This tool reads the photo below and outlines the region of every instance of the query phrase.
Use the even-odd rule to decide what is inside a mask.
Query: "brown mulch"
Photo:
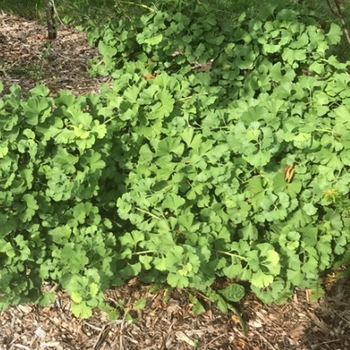
[[[21,86],[24,95],[37,84],[44,84],[50,88],[51,94],[55,94],[60,89],[70,89],[75,95],[98,91],[100,85],[108,80],[108,78],[92,78],[87,74],[88,60],[98,55],[97,49],[89,46],[84,33],[78,31],[73,28],[61,26],[59,30],[59,38],[55,40],[48,40],[46,27],[21,17],[11,16],[0,12],[0,78],[4,84],[6,93],[11,85],[17,84]]]
[[[120,317],[110,322],[106,313],[96,310],[88,320],[77,319],[70,313],[70,298],[62,291],[57,292],[55,302],[47,308],[31,304],[15,306],[6,311],[0,312],[0,349],[21,349],[100,350],[189,350],[193,349],[214,350],[292,350],[343,350],[350,349],[350,295],[349,278],[330,285],[328,295],[317,302],[309,302],[307,291],[297,291],[292,299],[283,305],[264,305],[249,291],[240,306],[250,331],[245,335],[236,316],[232,313],[224,314],[220,313],[215,306],[202,299],[206,311],[200,315],[194,315],[191,310],[191,304],[188,299],[188,290],[174,290],[169,293],[165,288],[151,291],[151,286],[143,285],[136,280],[128,285],[108,291],[106,295],[106,301],[120,312]],[[134,307],[140,298],[146,298],[146,306],[140,310]]]
[[[205,307],[205,312],[197,316],[193,314],[188,296],[189,291],[181,290],[174,290],[169,293],[165,288],[152,292],[152,287],[140,283],[136,280],[125,286],[111,290],[106,293],[106,300],[119,311],[120,317],[113,321],[108,321],[106,313],[96,310],[88,320],[81,320],[74,317],[70,311],[70,299],[64,291],[57,291],[55,302],[46,308],[31,304],[14,306],[5,311],[0,312],[0,350],[26,349],[31,350],[47,349],[76,350],[149,350],[154,349],[185,350],[189,349],[222,350],[343,350],[350,349],[350,276],[341,279],[325,280],[326,296],[315,302],[311,302],[308,290],[297,291],[292,299],[283,305],[264,305],[250,291],[239,305],[250,330],[245,334],[236,316],[232,313],[222,314],[208,300],[200,299]],[[60,27],[58,40],[47,41],[45,27],[25,19],[0,13],[0,77],[7,91],[12,84],[19,84],[25,93],[39,82],[48,86],[53,94],[60,89],[68,89],[78,94],[94,91],[98,91],[105,78],[91,79],[87,73],[88,60],[98,54],[96,49],[89,47],[84,35],[71,28]],[[135,308],[136,301],[142,298],[146,298],[146,306],[140,310]],[[122,301],[124,307],[120,307]]]

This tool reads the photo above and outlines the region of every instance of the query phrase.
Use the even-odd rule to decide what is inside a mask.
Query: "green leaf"
[[[170,210],[170,212],[175,212],[177,213],[181,207],[185,204],[185,199],[177,195],[171,193],[169,194],[168,194],[162,204],[162,207],[163,211],[166,210]]]
[[[23,198],[26,203],[27,208],[26,209],[21,216],[21,220],[24,222],[31,220],[34,215],[39,207],[37,204],[37,202],[33,195],[26,193],[27,194],[23,195]]]
[[[2,241],[2,246],[0,246],[0,252],[6,253],[6,255],[10,258],[11,258],[15,257],[16,253],[14,249],[11,244],[12,243],[7,242],[3,240]]]
[[[38,124],[39,120],[39,115],[45,110],[49,108],[49,104],[47,99],[39,96],[33,96],[35,97],[30,97],[27,102],[22,102],[22,104],[26,121],[28,124],[33,126]]]
[[[339,43],[343,34],[341,29],[337,24],[333,23],[331,23],[329,32],[326,35],[331,45],[337,44]]]
[[[30,90],[30,95],[35,96],[41,96],[45,97],[48,96],[50,91],[48,87],[44,85],[40,84],[38,85],[37,85],[31,89]]]
[[[64,170],[68,173],[73,173],[77,170],[76,169],[74,165],[78,162],[79,158],[67,152],[67,150],[63,148],[60,148],[56,155],[54,159],[54,161],[61,165],[63,170]]]
[[[144,43],[151,45],[155,45],[159,44],[162,40],[163,39],[163,35],[161,34],[157,34],[159,35],[156,35],[150,38],[144,40]]]
[[[104,124],[100,124],[99,121],[95,120],[93,122],[94,126],[92,127],[91,132],[95,132],[97,134],[97,138],[99,139],[103,139],[106,135],[107,131],[106,125]]]
[[[138,300],[137,301],[134,305],[133,309],[136,310],[141,310],[145,308],[147,302],[146,298],[142,298]]]
[[[307,203],[303,205],[303,209],[306,214],[310,216],[312,216],[316,214],[317,212],[317,208],[311,203]]]
[[[273,282],[274,278],[272,275],[267,274],[263,273],[260,269],[252,274],[252,277],[250,281],[252,284],[254,286],[258,288],[265,288],[267,287]]]
[[[167,277],[167,281],[170,286],[176,288],[174,287],[182,288],[187,287],[189,286],[189,282],[187,277],[179,275],[180,274],[174,273],[169,273]]]
[[[7,145],[0,145],[0,158],[4,158],[8,153],[9,149],[8,149]]]
[[[157,118],[161,118],[168,117],[173,110],[175,101],[170,93],[170,92],[165,89],[163,89],[156,95],[157,97],[160,101],[160,103],[155,104],[152,110],[152,112],[150,116],[152,119]]]
[[[101,154],[97,152],[95,152],[91,151],[93,152],[88,152],[86,156],[82,157],[83,160],[86,165],[89,166],[92,172],[96,172],[96,171],[104,168],[106,164],[105,163],[101,158]]]
[[[204,307],[200,301],[199,302],[198,298],[191,294],[189,294],[189,298],[191,305],[191,311],[192,311],[194,315],[200,315],[204,313],[206,311]]]
[[[74,132],[75,136],[80,137],[78,138],[84,139],[88,138],[90,134],[90,131],[87,131],[83,129],[83,125],[81,124],[77,125],[79,126],[74,126]]]
[[[216,296],[216,303],[218,308],[222,313],[227,314],[228,310],[228,305],[226,301],[218,294]]]
[[[179,156],[183,154],[184,149],[184,145],[179,138],[175,138],[167,137],[159,142],[158,145],[158,149],[157,151],[158,155],[168,155],[169,153],[173,153]]]
[[[253,226],[252,222],[249,222],[242,230],[243,238],[246,240],[255,241],[258,237],[258,231],[254,225]]]
[[[302,184],[300,180],[298,178],[294,177],[292,181],[286,185],[286,191],[288,195],[292,198],[296,197],[297,194],[299,194],[302,188]]]
[[[145,270],[150,270],[152,267],[151,262],[153,261],[153,257],[151,256],[145,255],[141,255],[139,258],[139,259]]]
[[[268,303],[275,302],[279,304],[282,303],[286,302],[293,294],[293,289],[290,288],[290,282],[286,282],[284,281],[280,278],[276,278],[276,280],[271,284],[270,284],[269,288],[265,289],[258,288],[252,285],[251,287],[253,291],[263,302]]]
[[[120,318],[120,312],[117,310],[113,310],[108,312],[108,316],[107,317],[108,321],[114,321]]]
[[[88,306],[86,302],[82,302],[80,303],[72,303],[71,308],[72,312],[74,316],[82,319],[86,319],[92,316],[92,308]]]
[[[125,90],[124,95],[125,98],[132,103],[137,103],[139,92],[140,92],[139,87],[136,86],[138,85],[134,85]]]
[[[80,302],[81,304],[82,298],[82,297],[80,293],[72,291],[74,292],[71,293],[71,297],[74,302],[79,304]]]
[[[47,307],[55,302],[56,294],[54,292],[50,292],[44,291],[42,297],[40,298],[39,305],[44,306],[42,307]]]
[[[310,299],[315,302],[319,300],[320,298],[324,297],[325,293],[325,291],[321,284],[319,283],[318,283],[311,288],[310,292]]]
[[[243,270],[241,262],[233,259],[232,264],[228,266],[223,269],[223,273],[229,278],[236,278],[236,277],[241,275]]]
[[[64,226],[57,227],[49,231],[49,235],[53,236],[52,237],[53,242],[54,242],[59,244],[67,242],[69,238],[71,235],[71,228],[66,225]]]
[[[181,136],[182,140],[186,143],[187,147],[190,147],[192,141],[194,136],[194,129],[191,127],[187,127],[182,131]]]
[[[89,286],[90,292],[90,296],[93,298],[95,298],[98,294],[100,290],[99,285],[96,283],[90,283]]]
[[[65,114],[70,117],[71,120],[74,125],[79,128],[84,129],[90,129],[92,121],[92,116],[88,113],[84,112],[78,104],[73,104],[67,107]]]
[[[244,287],[238,284],[230,284],[230,285],[223,289],[217,291],[228,300],[233,302],[237,302],[241,300],[244,297],[245,293]]]
[[[98,49],[102,56],[107,57],[113,57],[117,52],[116,48],[112,47],[113,46],[108,45],[102,40],[100,40],[98,44]]]

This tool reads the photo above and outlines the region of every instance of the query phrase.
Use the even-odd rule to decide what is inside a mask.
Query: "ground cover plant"
[[[145,0],[141,2],[138,0],[133,1],[113,0],[62,0],[54,2],[54,7],[55,17],[58,23],[67,23],[76,25],[86,18],[93,19],[96,21],[103,22],[110,17],[113,9],[123,15],[129,17],[138,16],[143,6],[152,6],[152,1]],[[347,33],[347,38],[344,34],[340,43],[333,48],[334,52],[340,60],[345,61],[349,58],[348,50],[349,40],[350,10],[345,1],[333,0],[335,1],[321,0],[306,1],[300,0],[297,7],[302,7],[307,11],[315,11],[319,24],[324,28],[328,28],[332,23],[336,23],[344,28]],[[251,0],[248,7],[245,1],[216,0],[210,2],[211,10],[217,12],[219,16],[230,20],[235,21],[239,13],[246,11],[250,16],[254,16],[258,12],[259,8],[272,2],[268,0],[261,1]],[[15,2],[7,0],[0,0],[0,9],[9,13],[13,13],[28,18],[32,18],[44,23],[46,16],[46,5],[45,1],[37,0],[30,1],[22,0]],[[290,1],[296,3],[296,1],[292,0]]]
[[[112,75],[113,87],[105,86],[100,93],[77,96],[65,90],[52,97],[44,86],[38,86],[24,99],[17,85],[0,99],[1,155],[1,195],[0,279],[1,307],[33,299],[42,303],[49,303],[55,295],[40,290],[43,280],[57,280],[73,299],[72,311],[79,317],[88,317],[95,306],[109,310],[102,293],[111,286],[120,285],[136,275],[144,282],[161,283],[180,288],[189,287],[202,291],[224,311],[244,295],[244,288],[236,282],[245,281],[263,302],[283,302],[291,296],[295,287],[313,287],[316,295],[320,287],[319,275],[346,256],[349,242],[349,113],[348,65],[327,54],[328,47],[339,42],[342,30],[334,24],[325,32],[314,16],[291,8],[268,6],[252,19],[242,14],[237,22],[226,23],[203,3],[192,1],[186,3],[169,1],[142,8],[143,15],[136,19],[117,16],[102,27],[97,27],[90,21],[83,23],[91,44],[97,45],[103,58],[92,61],[91,74]],[[218,276],[227,278],[230,283],[223,291],[210,288]]]

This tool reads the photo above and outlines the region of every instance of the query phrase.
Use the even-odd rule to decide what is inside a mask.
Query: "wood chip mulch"
[[[32,88],[39,83],[48,86],[53,94],[62,89],[70,90],[77,95],[89,92],[96,92],[99,88],[109,78],[91,78],[87,71],[89,60],[98,55],[97,49],[88,45],[85,34],[69,27],[61,26],[59,30],[59,38],[55,40],[48,40],[46,27],[22,17],[11,16],[0,12],[0,78],[4,84],[6,93],[11,85],[17,84],[21,86],[24,95]]]
[[[232,313],[222,314],[208,300],[202,300],[206,311],[198,317],[192,313],[187,290],[174,290],[169,293],[163,288],[156,291],[136,280],[122,287],[110,290],[106,294],[106,301],[120,311],[120,317],[113,321],[108,321],[106,313],[96,310],[88,320],[81,320],[74,317],[70,311],[70,299],[64,291],[57,291],[55,302],[46,308],[31,304],[12,306],[8,310],[0,312],[0,350],[37,350],[41,349],[74,350],[188,350],[193,349],[214,350],[350,350],[350,276],[325,282],[326,296],[315,302],[310,301],[308,290],[297,291],[292,299],[283,305],[264,305],[249,291],[239,305],[250,330],[245,334],[236,316]],[[53,41],[46,40],[46,28],[28,19],[0,13],[0,77],[7,92],[11,85],[18,84],[22,86],[24,94],[39,82],[47,85],[53,94],[62,89],[68,89],[79,95],[91,91],[98,91],[105,78],[91,79],[87,73],[88,60],[99,53],[88,45],[85,36],[72,28],[60,27],[58,39]],[[135,309],[135,304],[141,297],[146,299],[146,306],[140,310]],[[119,307],[122,300],[124,307]]]
[[[282,305],[264,305],[249,291],[240,306],[250,331],[245,335],[236,316],[231,313],[223,314],[218,311],[215,305],[202,301],[206,311],[200,315],[194,315],[191,310],[191,304],[188,299],[188,290],[174,290],[170,292],[163,288],[156,291],[151,291],[151,286],[143,285],[137,281],[122,287],[110,290],[106,294],[106,301],[120,311],[120,318],[109,322],[106,313],[96,310],[88,320],[76,319],[70,311],[70,299],[64,291],[57,291],[55,302],[46,308],[32,304],[18,305],[0,313],[0,350],[7,349],[112,350],[189,350],[193,349],[218,350],[300,350],[343,350],[350,349],[350,301],[349,278],[332,285],[327,296],[316,302],[308,301],[307,291],[297,291],[293,299]],[[146,298],[146,305],[141,311],[134,307],[140,298]],[[121,301],[125,307],[120,308]]]

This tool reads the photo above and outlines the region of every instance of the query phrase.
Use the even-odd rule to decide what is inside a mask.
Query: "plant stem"
[[[242,260],[247,261],[247,259],[242,256],[228,252],[220,250],[214,250],[218,253],[219,253],[233,257],[238,258]]]
[[[140,208],[136,207],[137,210],[146,214],[160,221],[162,219],[157,216],[151,213],[150,212]]]

